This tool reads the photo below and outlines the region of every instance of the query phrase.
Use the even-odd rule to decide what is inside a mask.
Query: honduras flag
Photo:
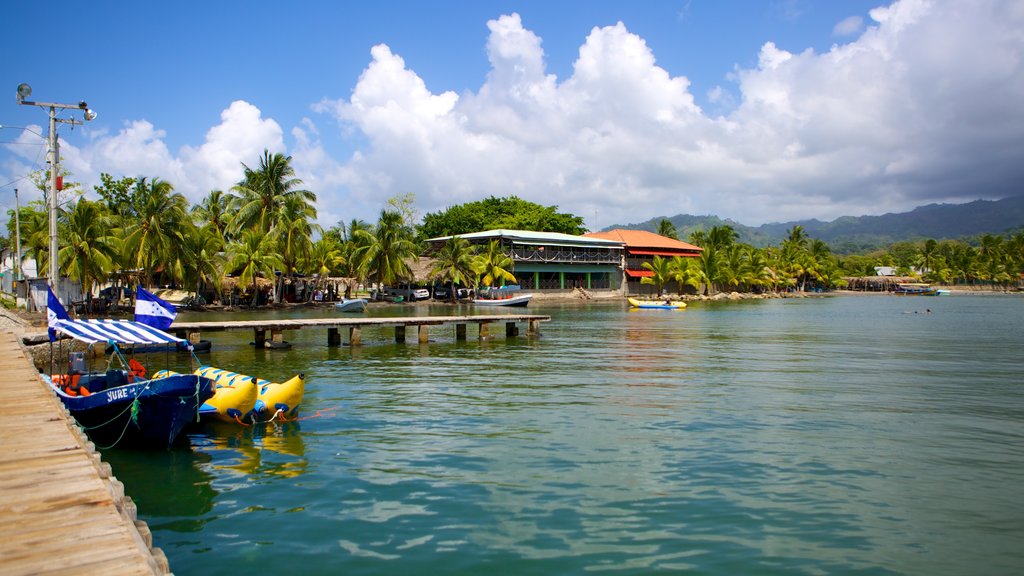
[[[163,330],[169,329],[176,316],[176,308],[172,305],[143,289],[140,284],[137,290],[135,313],[134,320],[138,322]]]
[[[51,287],[47,286],[48,290],[47,312],[48,328],[48,333],[50,342],[55,342],[57,338],[54,326],[58,320],[70,320],[69,316],[62,304],[53,292]]]

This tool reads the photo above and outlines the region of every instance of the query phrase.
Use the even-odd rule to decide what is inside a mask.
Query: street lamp
[[[27,100],[32,94],[31,86],[26,83],[18,84],[16,97],[18,105],[29,105],[49,109],[49,159],[50,167],[49,190],[49,218],[50,252],[49,281],[51,285],[55,284],[59,292],[59,271],[58,260],[57,199],[59,163],[59,150],[56,126],[57,122],[75,125],[80,125],[84,122],[69,118],[65,119],[56,118],[56,109],[79,109],[84,110],[84,121],[90,121],[96,118],[96,113],[89,109],[85,101],[81,101],[76,105],[31,101]]]

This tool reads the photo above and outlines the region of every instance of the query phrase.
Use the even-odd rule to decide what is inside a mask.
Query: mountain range
[[[816,219],[764,224],[754,227],[714,216],[677,215],[672,217],[657,217],[642,223],[610,226],[604,230],[619,228],[639,229],[657,232],[660,221],[664,218],[674,225],[680,239],[685,240],[692,231],[709,229],[716,226],[729,225],[739,234],[739,241],[761,247],[780,244],[794,225],[802,226],[809,237],[825,241],[834,252],[841,254],[860,253],[886,247],[898,241],[965,239],[987,233],[999,235],[1024,230],[1024,196],[1015,196],[996,201],[979,200],[964,204],[928,204],[904,213],[891,213],[875,216],[845,216],[826,223]]]

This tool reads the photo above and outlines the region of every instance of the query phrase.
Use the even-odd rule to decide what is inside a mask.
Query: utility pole
[[[76,105],[29,101],[25,99],[32,95],[32,87],[24,82],[17,87],[17,103],[21,105],[29,105],[49,109],[49,133],[48,137],[50,170],[48,207],[49,211],[49,233],[50,237],[49,248],[49,283],[59,292],[58,240],[57,211],[58,204],[57,200],[59,163],[59,148],[56,127],[57,122],[71,124],[73,129],[75,124],[82,125],[82,121],[71,119],[56,119],[56,109],[79,109],[84,110],[84,120],[89,121],[95,119],[96,115],[87,105],[85,101],[81,101]]]
[[[15,188],[16,208],[15,214],[16,226],[16,255],[14,272],[16,282],[22,280],[23,273],[21,263],[20,225],[20,205],[17,188]]]

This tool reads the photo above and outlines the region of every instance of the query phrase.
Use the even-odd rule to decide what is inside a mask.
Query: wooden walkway
[[[268,331],[271,345],[284,342],[284,331],[306,328],[319,328],[327,330],[327,346],[341,346],[340,330],[347,329],[349,334],[349,344],[353,346],[361,344],[361,330],[370,327],[395,327],[395,342],[404,342],[407,328],[413,327],[417,329],[419,343],[428,343],[430,326],[454,325],[456,340],[466,340],[467,324],[477,324],[479,339],[489,337],[489,325],[497,323],[505,323],[505,337],[519,336],[518,323],[528,323],[527,335],[540,335],[540,321],[550,321],[550,315],[506,314],[455,316],[385,317],[346,317],[339,314],[338,318],[286,319],[267,319],[243,321],[202,322],[175,322],[169,330],[193,342],[199,342],[202,332],[252,330],[257,347],[265,347]]]
[[[4,408],[0,417],[0,575],[41,574],[112,575],[165,574],[170,572],[166,556],[157,548],[152,548],[152,537],[145,523],[137,520],[135,505],[124,493],[124,487],[111,473],[110,465],[102,461],[92,444],[75,424],[58,399],[45,385],[13,334],[4,331],[0,335],[0,371],[3,375]]]

